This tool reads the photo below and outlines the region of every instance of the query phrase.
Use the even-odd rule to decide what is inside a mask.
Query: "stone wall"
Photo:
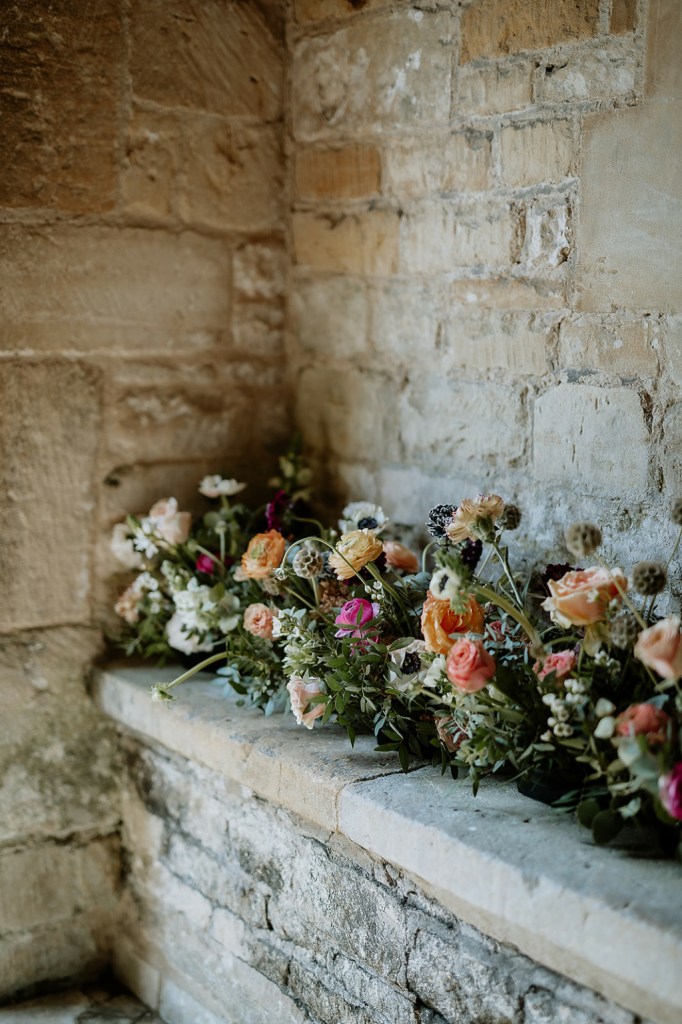
[[[0,26],[0,440],[3,597],[0,616],[0,997],[42,981],[98,968],[108,956],[108,921],[118,892],[117,783],[113,738],[86,694],[87,675],[101,647],[99,623],[111,599],[109,528],[128,511],[145,511],[155,499],[174,492],[186,507],[196,502],[196,482],[210,469],[261,480],[287,432],[287,396],[282,384],[283,262],[282,23],[275,4],[184,0],[107,0],[85,5],[77,0],[2,3]]]
[[[420,524],[429,505],[492,489],[520,502],[526,517],[519,545],[539,555],[556,549],[564,522],[587,516],[604,524],[608,546],[626,561],[669,548],[668,504],[682,489],[680,311],[681,208],[679,167],[682,75],[674,43],[682,30],[682,7],[674,0],[462,0],[456,3],[329,0],[296,0],[289,29],[293,273],[290,349],[302,428],[336,495],[379,499],[396,519]],[[632,527],[643,527],[637,556],[632,547]]]

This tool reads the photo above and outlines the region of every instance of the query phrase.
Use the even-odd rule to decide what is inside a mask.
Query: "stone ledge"
[[[427,767],[403,776],[393,758],[374,752],[371,738],[361,738],[352,752],[343,733],[332,728],[303,731],[288,717],[265,718],[258,712],[239,708],[211,682],[193,682],[183,688],[180,701],[168,710],[149,700],[150,684],[172,679],[174,671],[114,666],[100,674],[95,688],[100,707],[122,726],[249,788],[259,797],[295,813],[327,831],[338,832],[379,859],[393,863],[459,917],[540,962],[658,1024],[678,1024],[682,1016],[682,995],[676,973],[682,958],[682,878],[678,864],[637,860],[620,851],[598,849],[569,817],[519,795],[512,785],[487,782],[474,799],[467,781],[456,784]]]

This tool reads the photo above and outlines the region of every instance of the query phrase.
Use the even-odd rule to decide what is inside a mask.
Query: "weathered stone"
[[[175,213],[177,181],[186,159],[181,122],[175,114],[156,110],[145,110],[134,110],[126,139],[126,165],[121,181],[124,208],[127,213],[146,219],[166,221]]]
[[[395,211],[376,209],[370,211],[339,215],[298,212],[293,215],[294,255],[296,263],[320,271],[343,272],[383,276],[397,272],[399,219]]]
[[[72,919],[59,920],[50,925],[30,931],[0,937],[0,999],[5,1000],[20,992],[60,979],[73,978],[86,975],[95,976],[104,970],[108,961],[108,952],[104,941],[102,917],[95,912],[85,912]]]
[[[417,358],[430,358],[443,339],[445,313],[443,296],[431,282],[402,278],[389,281],[373,289],[371,295],[372,301],[371,332],[372,346],[389,368],[395,359],[412,365]]]
[[[666,493],[673,499],[677,499],[682,493],[682,403],[678,402],[666,411],[663,423],[663,443],[661,455],[661,466]]]
[[[171,0],[149,0],[143,5],[135,4],[130,12],[132,41],[131,68],[134,94],[167,106],[179,106],[210,111],[224,115],[248,115],[270,120],[276,119],[281,111],[282,57],[278,42],[272,35],[265,19],[255,3],[226,5],[218,0]]]
[[[293,327],[300,347],[306,353],[334,359],[359,357],[366,351],[367,341],[368,313],[365,284],[351,278],[334,277],[327,279],[311,279],[298,282],[292,296],[294,319]]]
[[[648,438],[639,397],[635,392],[621,388],[599,388],[587,385],[562,384],[540,396],[535,402],[534,465],[536,479],[548,483],[571,482],[571,487],[583,493],[621,495],[624,480],[631,494],[643,493],[647,486],[649,458]]]
[[[636,0],[613,0],[611,12],[610,28],[612,33],[625,33],[633,31],[636,27],[637,21],[637,4]]]
[[[543,182],[559,182],[575,173],[576,147],[572,122],[561,120],[531,123],[504,127],[500,134],[501,183],[510,186],[521,186]]]
[[[592,37],[599,31],[599,0],[557,0],[549,6],[545,0],[481,0],[464,9],[461,26],[462,38],[459,58],[463,64],[477,58],[537,49],[571,40]]]
[[[304,38],[296,45],[293,56],[293,115],[295,136],[301,139],[312,139],[340,129],[379,130],[385,126],[447,122],[449,116],[450,52],[452,44],[452,22],[449,14],[418,11],[401,11],[380,20],[362,19],[331,35]]]
[[[367,10],[380,5],[384,0],[296,0],[295,5],[296,20],[300,22],[311,22],[334,17],[344,17],[352,15],[361,10]]]
[[[381,182],[381,160],[379,151],[373,146],[354,145],[339,149],[299,149],[295,158],[295,175],[297,195],[304,199],[328,198],[336,199],[378,195]]]
[[[602,49],[595,49],[583,52],[578,48],[565,62],[551,63],[546,65],[537,72],[537,88],[542,100],[549,103],[573,103],[590,100],[618,98],[632,94],[635,87],[638,64],[638,54],[631,49],[613,45]]]
[[[453,303],[467,308],[510,309],[540,310],[561,308],[567,306],[562,282],[530,280],[497,276],[491,279],[483,280],[472,278],[453,282],[449,289],[449,294]]]
[[[600,318],[579,315],[561,321],[559,335],[558,362],[564,368],[601,370],[626,378],[639,377],[654,378],[658,371],[658,354],[648,338],[649,329],[646,320],[624,320],[615,316]]]
[[[233,286],[236,298],[241,301],[271,301],[279,304],[284,297],[284,281],[286,253],[282,245],[272,242],[259,244],[246,244],[235,252],[233,266]]]
[[[570,196],[541,195],[527,203],[522,216],[523,234],[523,242],[517,263],[528,275],[539,274],[550,278],[564,272],[573,248],[573,202]]]
[[[650,0],[647,11],[646,93],[663,98],[682,98],[682,71],[680,66],[678,42],[682,25],[682,9],[676,0]]]
[[[501,368],[513,374],[544,374],[547,370],[546,344],[552,334],[553,322],[536,316],[483,314],[476,316],[470,315],[452,315],[448,322],[437,363],[445,368],[460,367],[466,370],[475,369],[487,370]]]
[[[385,152],[385,175],[387,191],[412,198],[426,193],[460,191],[481,191],[489,186],[491,171],[491,138],[487,133],[469,132],[450,133],[445,136],[435,136],[427,139],[415,138],[392,143]]]
[[[512,64],[467,65],[459,69],[457,108],[458,112],[484,115],[504,113],[524,109],[532,104],[532,74],[533,68],[531,64],[517,62]]]
[[[0,180],[0,205],[14,207],[50,207],[73,212],[109,211],[115,204],[117,179],[118,109],[125,50],[121,8],[117,0],[103,0],[95,8],[85,8],[76,0],[65,0],[59,4],[38,0],[32,4],[4,3],[0,12],[0,93],[4,107],[0,124],[0,150],[3,154],[3,170]]]
[[[434,273],[451,271],[456,268],[486,266],[496,269],[509,266],[513,258],[517,241],[517,225],[514,214],[508,205],[491,202],[465,205],[453,202],[426,201],[412,208],[401,220],[400,267],[404,273]]]

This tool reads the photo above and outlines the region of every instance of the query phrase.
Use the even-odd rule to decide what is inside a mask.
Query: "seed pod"
[[[623,650],[633,647],[640,632],[641,628],[636,618],[632,612],[624,608],[614,616],[611,620],[608,627],[609,633],[609,638],[612,645]]]
[[[593,553],[600,545],[602,541],[602,535],[600,529],[594,524],[587,522],[578,522],[571,525],[565,533],[565,542],[569,551],[577,557],[586,557]]]
[[[665,587],[667,580],[667,576],[665,568],[657,562],[647,562],[643,561],[638,563],[634,566],[632,576],[634,589],[641,594],[647,596],[652,596],[661,592]]]
[[[682,526],[682,498],[678,498],[673,503],[671,509],[671,518],[672,522],[679,526]]]
[[[318,577],[324,568],[324,558],[322,553],[308,546],[302,546],[296,554],[293,560],[292,567],[295,574],[301,578],[310,579]]]
[[[507,504],[499,523],[502,529],[512,531],[516,530],[520,525],[522,518],[521,510],[515,504]]]

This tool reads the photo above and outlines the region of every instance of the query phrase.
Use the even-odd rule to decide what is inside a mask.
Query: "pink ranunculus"
[[[534,672],[541,682],[551,673],[555,673],[555,678],[558,683],[568,677],[573,670],[576,664],[576,656],[574,650],[565,650],[549,654],[543,661],[536,661],[533,667]]]
[[[553,621],[564,628],[572,626],[588,626],[604,620],[607,607],[612,600],[620,601],[622,593],[627,589],[627,579],[619,568],[611,570],[596,566],[583,570],[576,570],[568,572],[558,580],[549,580],[547,585],[551,596],[544,601],[542,607],[549,611]]]
[[[255,603],[248,606],[245,610],[243,618],[243,624],[245,629],[253,635],[260,638],[269,640],[273,640],[273,625],[276,614],[274,610],[261,603]]]
[[[680,618],[676,616],[669,616],[640,633],[634,649],[635,656],[647,666],[654,669],[658,674],[665,678],[678,679],[682,676],[682,635],[680,629]]]
[[[648,703],[633,704],[617,717],[615,731],[618,736],[632,736],[645,735],[649,744],[663,744],[667,737],[670,716],[665,712]]]
[[[660,799],[664,808],[671,816],[677,820],[682,820],[682,762],[677,762],[669,773],[660,777],[658,782]]]
[[[149,517],[157,534],[169,544],[176,545],[184,543],[189,535],[191,524],[191,514],[187,512],[179,512],[176,498],[171,497],[156,502],[149,512]]]
[[[419,561],[415,553],[403,544],[396,541],[386,540],[383,545],[387,565],[395,569],[404,571],[412,574],[419,572]]]
[[[290,698],[292,711],[299,725],[303,724],[307,729],[312,729],[316,719],[324,714],[325,704],[320,703],[310,706],[310,710],[306,710],[312,697],[324,692],[320,678],[314,677],[291,675],[287,687]]]
[[[454,643],[448,655],[446,663],[446,674],[454,687],[468,693],[473,693],[483,688],[495,673],[496,668],[495,661],[487,651],[480,640],[473,641],[467,638],[461,638]]]
[[[195,567],[196,571],[208,575],[212,575],[216,569],[217,563],[214,559],[203,553],[200,554],[195,563]]]
[[[341,627],[335,634],[336,638],[345,637],[366,638],[369,631],[367,625],[379,614],[380,606],[376,603],[360,598],[356,598],[345,602],[335,620],[335,624]]]

